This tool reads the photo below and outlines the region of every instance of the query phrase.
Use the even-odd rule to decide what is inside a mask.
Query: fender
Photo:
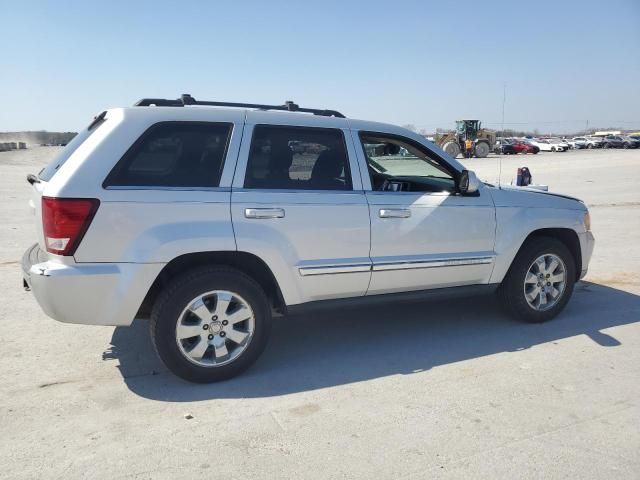
[[[555,207],[542,208],[518,206],[509,207],[504,205],[503,207],[496,207],[496,216],[497,224],[495,250],[497,255],[489,283],[501,283],[519,250],[528,236],[538,230],[555,228],[573,230],[580,239],[586,232],[583,222],[583,214],[581,210],[569,209],[562,209]]]

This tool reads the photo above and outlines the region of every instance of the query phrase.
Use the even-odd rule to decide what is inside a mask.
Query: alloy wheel
[[[196,365],[206,367],[216,367],[230,363],[239,357],[247,348],[253,336],[255,329],[255,316],[248,302],[236,293],[222,290],[215,290],[203,294],[191,300],[177,319],[175,334],[176,341],[180,351],[185,358]]]
[[[565,265],[561,258],[554,254],[548,253],[540,256],[531,264],[525,276],[524,283],[524,293],[526,301],[531,308],[538,311],[544,311],[553,308],[561,299],[565,290],[567,279],[567,270]]]

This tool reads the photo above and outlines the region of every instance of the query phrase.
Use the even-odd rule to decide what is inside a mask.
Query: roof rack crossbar
[[[181,107],[191,105],[229,107],[249,108],[263,110],[269,110],[288,111],[308,113],[321,116],[331,116],[339,118],[346,118],[343,114],[335,110],[306,108],[300,107],[292,101],[288,101],[283,105],[274,105],[226,102],[202,101],[198,101],[188,94],[183,94],[180,98],[175,100],[154,98],[144,98],[135,103],[134,106],[164,106]]]

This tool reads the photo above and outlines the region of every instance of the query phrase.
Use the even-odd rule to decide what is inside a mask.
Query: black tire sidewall
[[[518,319],[533,323],[540,323],[550,320],[563,310],[572,295],[576,277],[576,268],[573,256],[566,246],[558,240],[548,237],[534,237],[526,242],[518,253],[502,283],[500,290],[503,302],[512,316]],[[567,276],[566,286],[561,299],[555,306],[545,311],[537,311],[530,307],[524,295],[524,278],[534,260],[544,254],[554,254],[561,258],[565,265]]]
[[[167,286],[154,305],[151,316],[151,335],[157,354],[170,371],[189,382],[208,383],[227,379],[235,376],[242,372],[255,362],[265,348],[270,333],[271,323],[271,310],[267,299],[261,287],[251,278],[239,271],[229,268],[220,268],[211,267],[191,271],[177,278]],[[201,367],[187,360],[180,351],[175,338],[175,330],[179,316],[190,301],[202,294],[213,290],[227,290],[238,294],[249,303],[255,318],[254,332],[250,342],[245,351],[231,363],[217,367]]]

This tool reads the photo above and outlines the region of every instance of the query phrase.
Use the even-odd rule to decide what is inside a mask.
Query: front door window
[[[445,166],[441,164],[436,157],[412,141],[408,139],[367,134],[361,134],[361,139],[371,180],[372,190],[383,191],[422,192],[448,192],[452,193],[456,191],[456,183],[452,172]]]

